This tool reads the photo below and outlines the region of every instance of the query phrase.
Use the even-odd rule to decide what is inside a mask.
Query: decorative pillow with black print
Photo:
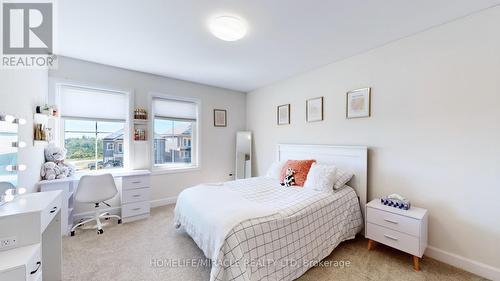
[[[295,177],[294,176],[295,172],[292,168],[288,168],[286,171],[285,176],[282,183],[280,184],[283,186],[288,187],[296,185],[295,181]]]

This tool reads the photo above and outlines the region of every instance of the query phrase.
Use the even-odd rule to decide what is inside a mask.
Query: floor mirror
[[[243,179],[252,177],[252,133],[248,131],[241,131],[237,132],[236,145],[236,171],[235,175],[236,179]]]

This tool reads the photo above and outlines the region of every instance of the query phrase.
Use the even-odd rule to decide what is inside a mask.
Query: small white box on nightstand
[[[372,249],[374,241],[387,245],[413,255],[413,262],[415,270],[419,271],[419,258],[422,257],[427,246],[428,213],[426,209],[412,207],[408,210],[404,210],[384,205],[380,201],[380,199],[374,199],[366,205],[366,236],[368,239],[368,249]]]

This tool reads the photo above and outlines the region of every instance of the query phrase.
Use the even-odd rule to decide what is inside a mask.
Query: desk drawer
[[[26,280],[29,281],[34,281],[41,280],[42,272],[42,263],[40,249],[39,247],[37,250],[28,262],[27,261],[26,268]]]
[[[122,216],[123,218],[144,214],[146,214],[150,212],[150,202],[148,201],[142,201],[144,202],[140,202],[127,204],[122,205]]]
[[[134,189],[141,188],[149,187],[150,185],[150,179],[149,175],[145,175],[147,176],[135,176],[123,177],[122,180],[122,190]]]
[[[371,239],[389,246],[411,254],[417,256],[421,256],[419,252],[419,238],[403,233],[377,225],[368,222],[367,227],[367,238]]]
[[[149,201],[150,199],[150,188],[140,188],[138,189],[123,190],[122,193],[122,204],[138,202],[143,201]]]
[[[54,200],[54,201],[47,205],[46,209],[43,210],[41,214],[41,233],[45,230],[48,225],[61,209],[62,201],[62,197],[60,193]]]
[[[420,221],[416,219],[396,214],[390,213],[385,211],[367,207],[367,222],[375,224],[401,232],[412,235],[418,237],[420,236]]]

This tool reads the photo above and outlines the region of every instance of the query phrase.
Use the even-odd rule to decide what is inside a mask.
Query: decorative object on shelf
[[[363,89],[358,89],[347,92],[346,99],[346,119],[356,118],[371,117],[371,88],[361,88]]]
[[[36,113],[40,114],[44,114],[44,115],[56,117],[58,116],[58,112],[57,107],[56,105],[52,105],[50,106],[46,104],[42,106],[36,106]]]
[[[385,205],[405,210],[409,210],[411,208],[411,204],[409,200],[400,195],[396,194],[391,194],[390,196],[384,197],[381,198],[381,202],[384,206]]]
[[[34,145],[38,145],[40,144],[47,145],[48,143],[53,141],[54,137],[54,132],[56,116],[44,114],[45,113],[35,113],[33,116],[33,137]]]
[[[284,104],[286,105],[281,105],[277,107],[277,124],[280,125],[285,125],[290,124],[290,104]]]
[[[6,114],[0,114],[0,205],[13,201],[15,197],[26,192],[26,188],[18,187],[18,173],[27,169],[26,165],[18,163],[18,157],[17,153],[19,149],[25,147],[26,143],[18,139],[18,126],[26,123],[25,119],[17,118],[14,116]]]
[[[214,109],[214,126],[217,127],[227,127],[227,111],[222,109]]]
[[[137,128],[134,131],[134,140],[137,141],[143,141],[147,140],[146,135],[146,131],[145,129]]]
[[[73,166],[64,162],[66,155],[66,150],[55,146],[54,144],[49,144],[45,149],[44,153],[46,163],[43,164],[41,170],[41,175],[42,179],[47,180],[51,180],[64,178],[69,177],[73,175],[75,170]]]
[[[35,124],[34,136],[34,140],[37,141],[45,141],[47,142],[52,141],[53,136],[52,132],[52,128],[45,127],[45,125],[43,124]]]
[[[315,98],[309,99],[306,102],[306,121],[309,122],[322,121],[323,119],[323,97],[319,97]]]
[[[137,120],[146,120],[148,119],[148,115],[146,110],[141,108],[136,108],[134,111],[134,119]]]

